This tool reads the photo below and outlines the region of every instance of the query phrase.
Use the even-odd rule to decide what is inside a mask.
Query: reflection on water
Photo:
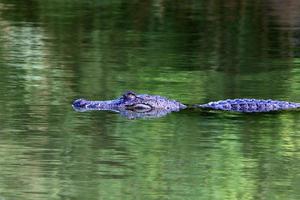
[[[128,119],[142,119],[159,118],[165,116],[170,113],[175,111],[164,109],[155,109],[155,108],[147,111],[129,110],[125,109],[117,110],[111,110],[111,112],[116,112],[120,114],[122,116]],[[73,105],[74,110],[78,112],[97,111],[99,111],[99,109],[95,108],[87,108],[77,107]],[[106,111],[101,110],[104,112]]]
[[[203,112],[192,110],[172,113],[161,118],[130,120],[110,112],[75,112],[71,106],[71,101],[82,96],[91,99],[110,99],[129,89],[142,93],[162,95],[189,104],[200,103],[229,98],[268,98],[300,102],[299,93],[300,84],[299,2],[291,0],[283,4],[278,1],[230,1],[226,2],[200,1],[187,3],[164,1],[81,1],[52,1],[32,0],[25,4],[19,0],[0,0],[0,102],[2,106],[0,113],[0,199],[218,199],[299,199],[300,174],[299,111],[268,114],[250,114]]]

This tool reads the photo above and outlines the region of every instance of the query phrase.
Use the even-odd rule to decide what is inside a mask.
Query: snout
[[[88,101],[83,99],[78,99],[76,100],[72,103],[72,105],[73,107],[78,108],[84,108],[87,104]]]

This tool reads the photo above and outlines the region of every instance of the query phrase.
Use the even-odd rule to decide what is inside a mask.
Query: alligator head
[[[167,98],[156,95],[140,94],[136,94],[132,91],[128,91],[118,98],[114,100],[98,101],[91,101],[83,99],[78,99],[73,102],[73,108],[78,111],[99,110],[108,110],[118,112],[124,115],[129,115],[127,114],[133,115],[139,113],[138,116],[141,116],[141,113],[145,113],[147,117],[153,113],[162,113],[166,114],[170,112],[178,111],[187,107],[183,104],[174,100],[167,99]]]

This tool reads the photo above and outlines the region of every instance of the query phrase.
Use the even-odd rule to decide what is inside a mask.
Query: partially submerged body
[[[239,112],[245,112],[249,113],[258,112],[264,112],[279,111],[293,109],[298,108],[300,107],[300,103],[296,103],[283,101],[274,100],[252,99],[229,99],[227,100],[223,100],[214,102],[210,102],[206,104],[198,105],[196,106],[200,108],[201,108],[217,110],[232,111]]]
[[[171,112],[177,111],[191,107],[204,109],[229,111],[250,113],[257,112],[266,112],[286,110],[300,108],[300,103],[296,103],[283,101],[273,100],[251,99],[231,99],[213,102],[210,102],[206,104],[198,104],[190,106],[185,105],[177,101],[168,99],[168,98],[156,95],[140,94],[136,94],[130,91],[125,93],[120,97],[114,100],[100,101],[90,101],[82,99],[75,100],[73,103],[73,108],[78,111],[99,110],[108,110],[118,112],[125,116],[131,116],[128,118],[155,117],[159,117],[167,114]]]
[[[90,101],[82,99],[75,100],[72,105],[75,110],[83,112],[83,111],[98,110],[106,110],[120,113],[121,115],[131,119],[136,118],[140,118],[159,117],[163,116],[171,112],[179,111],[179,110],[187,108],[187,106],[177,101],[168,99],[164,97],[156,95],[140,94],[136,94],[130,91],[125,93],[120,97],[114,100],[100,101]]]

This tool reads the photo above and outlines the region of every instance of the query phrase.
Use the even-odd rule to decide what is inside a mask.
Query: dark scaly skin
[[[252,99],[230,99],[226,100],[223,100],[214,102],[210,102],[206,104],[198,105],[196,106],[198,107],[207,109],[220,110],[228,111],[245,112],[251,113],[252,112],[262,112],[279,111],[293,109],[299,108],[300,107],[300,103],[289,102],[285,101],[272,100]]]
[[[112,111],[121,112],[128,110],[133,111],[140,113],[145,112],[149,112],[154,109],[163,110],[163,112],[167,112],[178,111],[187,107],[187,106],[181,103],[174,100],[167,99],[167,98],[156,95],[140,94],[136,94],[130,91],[125,93],[120,97],[114,100],[100,101],[90,101],[82,99],[75,100],[73,103],[73,107],[78,111],[97,110],[108,110]]]
[[[118,112],[125,116],[130,116],[130,118],[137,118],[153,116],[162,116],[174,111],[178,111],[189,107],[177,101],[168,99],[164,97],[156,95],[140,94],[136,94],[130,91],[124,94],[120,97],[114,100],[100,101],[90,101],[82,99],[75,100],[73,103],[73,108],[78,111],[99,110],[108,110]],[[283,101],[273,100],[249,99],[229,99],[209,103],[205,104],[197,104],[190,107],[199,108],[213,110],[218,110],[253,113],[254,112],[265,112],[286,110],[300,108],[300,103],[296,103]]]

